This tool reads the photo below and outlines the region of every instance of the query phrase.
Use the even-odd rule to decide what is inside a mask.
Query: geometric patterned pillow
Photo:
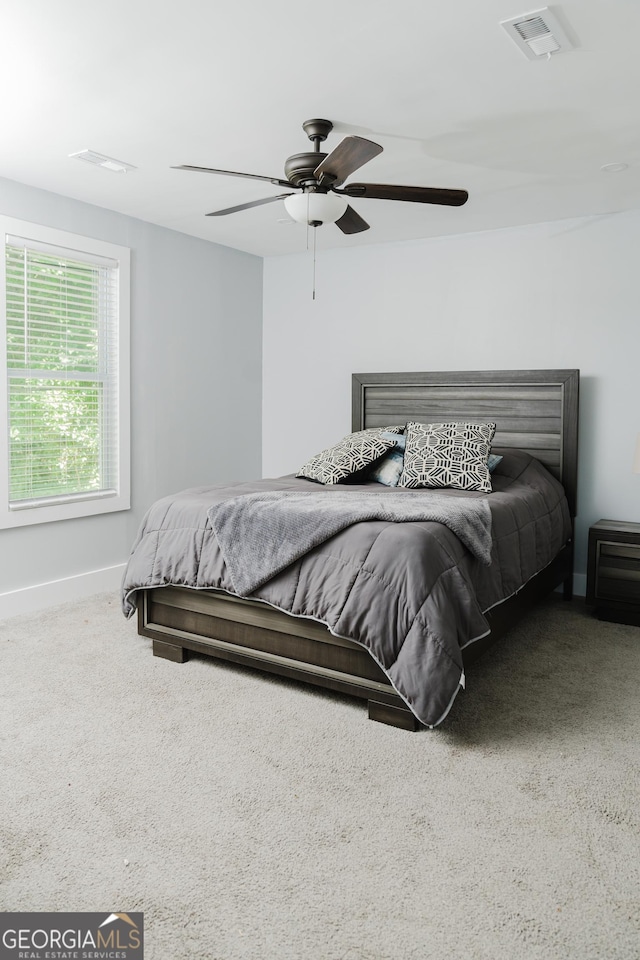
[[[368,466],[387,452],[395,443],[394,439],[381,437],[382,432],[397,433],[399,428],[384,428],[363,430],[346,436],[337,444],[318,453],[301,467],[296,476],[314,480],[324,484],[335,484],[352,474]]]
[[[495,423],[484,424],[456,422],[423,424],[409,421],[406,427],[406,446],[403,471],[398,485],[402,487],[445,487],[486,492],[491,492],[492,488],[488,464],[489,451],[496,427]]]

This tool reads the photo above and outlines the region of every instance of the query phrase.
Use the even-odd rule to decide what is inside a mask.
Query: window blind
[[[6,307],[9,445],[9,507],[13,510],[50,502],[108,496],[118,493],[118,261],[12,236],[6,236]]]

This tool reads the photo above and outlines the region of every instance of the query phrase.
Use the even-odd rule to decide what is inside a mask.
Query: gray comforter
[[[437,521],[452,530],[475,557],[488,565],[491,561],[491,512],[486,498],[478,499],[451,498],[424,489],[418,498],[412,490],[374,492],[332,487],[314,491],[270,491],[243,495],[225,500],[208,509],[208,518],[223,556],[234,590],[238,595],[247,596],[312,549],[353,524],[371,520],[385,520],[390,522]]]
[[[483,613],[519,590],[533,576],[548,565],[571,534],[570,516],[562,487],[538,462],[524,452],[501,450],[505,457],[494,473],[492,494],[437,491],[439,498],[481,499],[490,506],[492,538],[490,566],[473,554],[447,525],[430,520],[397,523],[387,519],[359,521],[326,540],[253,591],[251,596],[295,616],[312,618],[325,624],[333,634],[362,643],[382,667],[395,688],[421,722],[432,727],[444,718],[464,679],[461,649],[489,631]],[[123,580],[122,599],[125,616],[134,614],[137,590],[170,585],[237,593],[208,516],[216,505],[243,495],[278,491],[311,492],[331,497],[331,490],[292,476],[241,484],[197,488],[160,500],[151,507],[141,526]],[[371,492],[392,498],[399,493],[377,484],[341,486],[339,492]],[[419,503],[434,492],[417,490],[403,493]]]

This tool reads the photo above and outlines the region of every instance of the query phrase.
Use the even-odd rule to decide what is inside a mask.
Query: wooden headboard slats
[[[417,403],[413,409],[412,419],[422,422],[421,413],[428,414],[431,422],[438,422],[438,413],[443,420],[456,420],[464,416],[464,420],[485,422],[488,418],[499,422],[501,429],[506,432],[524,432],[535,431],[559,435],[562,421],[558,413],[558,403],[548,413],[526,416],[517,416],[508,406],[504,408],[496,405],[480,411],[474,406],[475,414],[470,414],[468,405],[448,404],[427,407]],[[387,425],[394,412],[403,420],[406,408],[391,401],[388,407],[382,406],[372,409],[367,405],[365,428]]]

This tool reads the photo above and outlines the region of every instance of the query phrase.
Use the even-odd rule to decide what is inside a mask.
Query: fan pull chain
[[[313,281],[312,300],[316,300],[316,249],[317,227],[314,227],[313,238]]]

